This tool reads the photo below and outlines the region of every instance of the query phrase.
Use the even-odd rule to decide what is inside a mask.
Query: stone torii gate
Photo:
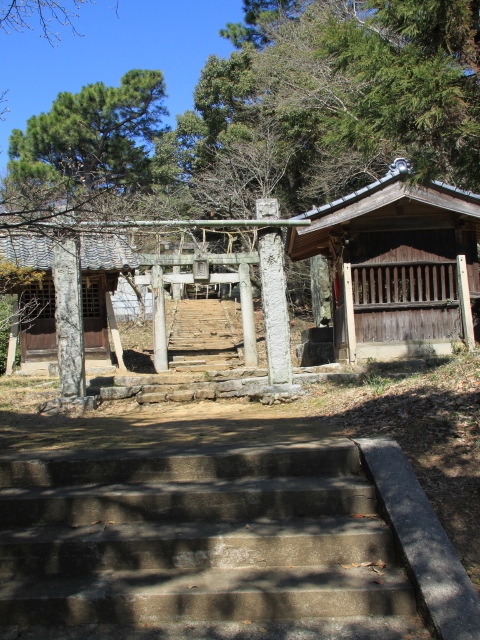
[[[254,227],[259,228],[258,252],[262,287],[262,301],[265,327],[269,385],[273,391],[287,392],[294,386],[290,353],[290,333],[284,264],[284,250],[281,228],[292,226],[309,226],[310,220],[280,220],[278,202],[274,199],[263,199],[256,202],[256,220],[208,221],[204,220],[143,222],[124,222],[102,223],[102,229],[139,228],[161,226],[178,228],[187,227],[211,228],[218,227],[243,228]],[[77,240],[70,232],[63,242],[57,244],[55,250],[54,279],[57,298],[56,325],[61,395],[71,400],[85,398],[85,369],[82,340],[78,336],[83,334],[83,322],[81,300],[77,283],[80,279],[80,264]],[[154,323],[155,345],[155,368],[160,371],[166,370],[168,366],[163,285],[165,281],[161,264],[157,263],[152,271],[152,280],[155,302]],[[243,291],[242,314],[246,352],[252,364],[257,361],[249,265],[248,258],[238,260],[238,272],[232,275]],[[170,274],[171,282],[183,274]],[[93,225],[80,223],[79,228],[84,229]],[[212,274],[212,276],[227,276],[230,274]]]
[[[183,284],[239,284],[244,342],[244,361],[246,366],[253,367],[258,366],[258,357],[256,339],[252,290],[249,265],[259,263],[258,252],[246,253],[195,255],[164,255],[156,256],[145,254],[140,257],[141,264],[152,266],[152,273],[135,277],[136,284],[151,285],[153,293],[154,362],[155,370],[159,372],[168,370],[168,356],[167,352],[168,342],[163,291],[164,284],[178,285]],[[210,265],[235,266],[237,270],[230,273],[210,273]],[[175,267],[192,266],[192,273],[187,273],[176,272]],[[173,267],[174,273],[165,274],[163,269],[167,266]]]

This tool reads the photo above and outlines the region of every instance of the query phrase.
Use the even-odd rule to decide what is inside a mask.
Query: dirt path
[[[253,444],[279,442],[296,442],[314,440],[331,435],[333,430],[316,417],[306,417],[298,403],[266,407],[246,401],[206,401],[193,404],[166,404],[141,407],[134,401],[127,400],[103,405],[94,414],[78,417],[44,417],[28,412],[22,413],[4,412],[0,417],[4,426],[0,435],[0,444],[3,450],[74,449],[87,449],[162,446],[173,447],[207,444]]]

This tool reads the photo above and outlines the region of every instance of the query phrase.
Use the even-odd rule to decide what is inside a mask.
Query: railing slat
[[[441,265],[440,267],[441,279],[441,290],[442,300],[446,300],[447,299],[446,286],[446,272],[445,265]]]
[[[356,305],[360,304],[359,293],[359,270],[354,268],[353,273],[353,290],[355,302]]]
[[[367,285],[366,268],[362,268],[362,292],[363,304],[368,304],[369,300],[368,301],[367,290]]]
[[[449,283],[448,289],[449,291],[448,296],[450,300],[454,300],[456,298],[455,291],[455,282],[453,265],[449,265],[448,268],[448,285]]]
[[[417,281],[418,301],[420,302],[424,300],[423,295],[423,282],[422,271],[422,267],[419,265],[417,268]]]

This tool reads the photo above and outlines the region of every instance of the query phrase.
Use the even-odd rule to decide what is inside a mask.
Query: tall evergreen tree
[[[449,181],[471,189],[480,189],[480,177],[477,169],[480,159],[480,123],[479,119],[480,95],[476,71],[479,3],[465,0],[429,0],[419,3],[414,0],[391,0],[388,4],[375,0],[368,0],[369,11],[362,21],[330,19],[323,29],[322,44],[317,54],[331,60],[337,73],[342,73],[363,88],[350,112],[333,123],[330,138],[335,143],[355,148],[368,155],[383,147],[404,149],[416,166],[416,179],[423,180],[440,176]]]
[[[77,94],[65,92],[59,94],[48,113],[43,113],[28,120],[25,132],[14,130],[11,135],[9,152],[10,158],[9,168],[10,180],[19,182],[28,179],[49,181],[61,178],[69,178],[73,184],[82,185],[90,189],[100,186],[113,185],[126,188],[148,185],[151,181],[150,164],[150,155],[155,137],[161,134],[161,119],[166,113],[163,103],[165,96],[165,86],[162,72],[150,70],[131,70],[123,76],[118,88],[108,87],[102,82],[87,85]]]
[[[247,43],[252,43],[256,48],[261,49],[270,42],[270,40],[264,28],[266,24],[274,22],[280,19],[297,17],[305,6],[313,0],[243,0],[244,24],[240,23],[228,23],[225,29],[220,30],[220,35],[230,40],[235,47],[240,48]]]

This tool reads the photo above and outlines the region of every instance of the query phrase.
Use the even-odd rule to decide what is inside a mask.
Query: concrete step
[[[207,360],[202,358],[196,359],[175,360],[170,362],[170,369],[174,369],[177,371],[187,371],[200,369],[205,371],[209,369],[213,369],[217,370],[221,367],[235,367],[239,365],[240,360],[237,356],[220,360],[212,359]]]
[[[99,524],[80,527],[38,527],[26,530],[12,529],[0,533],[0,578],[6,578],[51,575],[74,576],[103,571],[186,569],[261,567],[295,567],[321,565],[329,566],[345,564],[353,569],[352,563],[376,562],[380,559],[391,567],[395,560],[392,536],[387,526],[378,519],[363,520],[341,517],[334,518],[290,520],[286,522],[264,520],[251,522],[158,524],[154,523],[129,525]]]
[[[342,617],[337,616],[332,618],[305,618],[300,620],[256,621],[246,619],[235,622],[215,621],[185,621],[157,625],[149,623],[142,625],[91,624],[74,626],[23,626],[20,632],[17,626],[0,626],[0,640],[12,640],[20,637],[24,640],[99,640],[266,640],[403,640],[425,640],[431,637],[417,616],[364,616]]]
[[[343,616],[384,615],[414,615],[416,607],[412,588],[401,571],[383,571],[381,579],[368,568],[347,569],[315,566],[311,567],[267,569],[262,568],[189,570],[112,572],[65,580],[61,577],[25,580],[8,580],[0,584],[0,618],[3,624],[67,624],[72,625],[98,623],[137,624],[150,624],[183,620],[273,620],[310,617],[314,610],[316,617],[336,616],[341,610]]]
[[[138,483],[134,485],[81,485],[73,487],[47,488],[20,488],[4,489],[0,491],[0,507],[4,526],[31,526],[35,524],[56,524],[65,523],[75,526],[101,522],[126,523],[156,521],[216,520],[247,521],[262,518],[318,517],[327,515],[376,514],[375,492],[373,486],[364,479],[348,478],[306,478],[284,477],[269,479],[243,479],[234,481],[220,480],[211,482],[155,483]]]
[[[64,625],[113,625],[119,639],[123,625],[158,629],[157,638],[183,640],[180,622],[208,629],[198,640],[238,640],[255,635],[228,635],[227,626],[247,620],[249,628],[261,623],[272,630],[271,640],[289,640],[289,635],[274,635],[274,621],[283,621],[295,630],[315,616],[311,629],[331,629],[337,614],[363,620],[364,640],[399,640],[417,626],[401,622],[414,615],[416,606],[412,587],[396,563],[395,547],[389,527],[377,516],[375,487],[363,475],[357,447],[346,439],[331,439],[309,444],[244,447],[205,447],[198,451],[152,449],[98,451],[30,452],[0,455],[0,508],[2,528],[0,535],[0,620],[5,629],[11,624],[23,634],[26,625],[48,625],[51,640],[74,638],[75,628],[71,626],[66,636],[56,635]],[[377,635],[367,635],[374,629],[371,617],[377,615]],[[304,640],[322,640],[322,635],[308,635]],[[290,640],[301,640],[294,630]]]
[[[183,339],[172,337],[169,343],[169,349],[178,348],[182,347],[186,349],[195,350],[212,350],[233,349],[234,345],[233,341],[229,341],[206,339],[187,338]]]
[[[205,350],[233,350],[235,347],[233,341],[205,340],[189,339],[178,339],[174,337],[169,341],[169,350],[182,348],[182,349],[194,351]]]
[[[193,354],[188,354],[184,355],[178,354],[172,356],[171,363],[173,366],[177,363],[207,363],[218,358],[218,353],[209,354],[203,352],[201,356],[196,356]],[[222,353],[222,357],[227,360],[231,359],[236,360],[238,359],[238,355],[237,351]]]
[[[203,352],[210,350],[234,350],[236,338],[232,335],[231,326],[220,301],[203,301],[181,301],[177,306],[173,327],[169,340],[168,348],[170,352],[181,351]]]
[[[201,371],[207,371],[212,368],[218,371],[223,371],[228,370],[235,367],[235,361],[221,361],[217,362],[213,362],[208,364],[208,366],[204,365],[176,365],[171,368],[178,372]]]
[[[48,451],[11,454],[0,454],[0,487],[57,487],[82,484],[119,483],[211,481],[253,477],[272,478],[283,476],[301,476],[305,477],[359,475],[361,468],[357,447],[348,439],[332,438],[309,444],[245,447],[203,447],[202,453],[167,452],[163,449],[147,449],[88,451]]]

